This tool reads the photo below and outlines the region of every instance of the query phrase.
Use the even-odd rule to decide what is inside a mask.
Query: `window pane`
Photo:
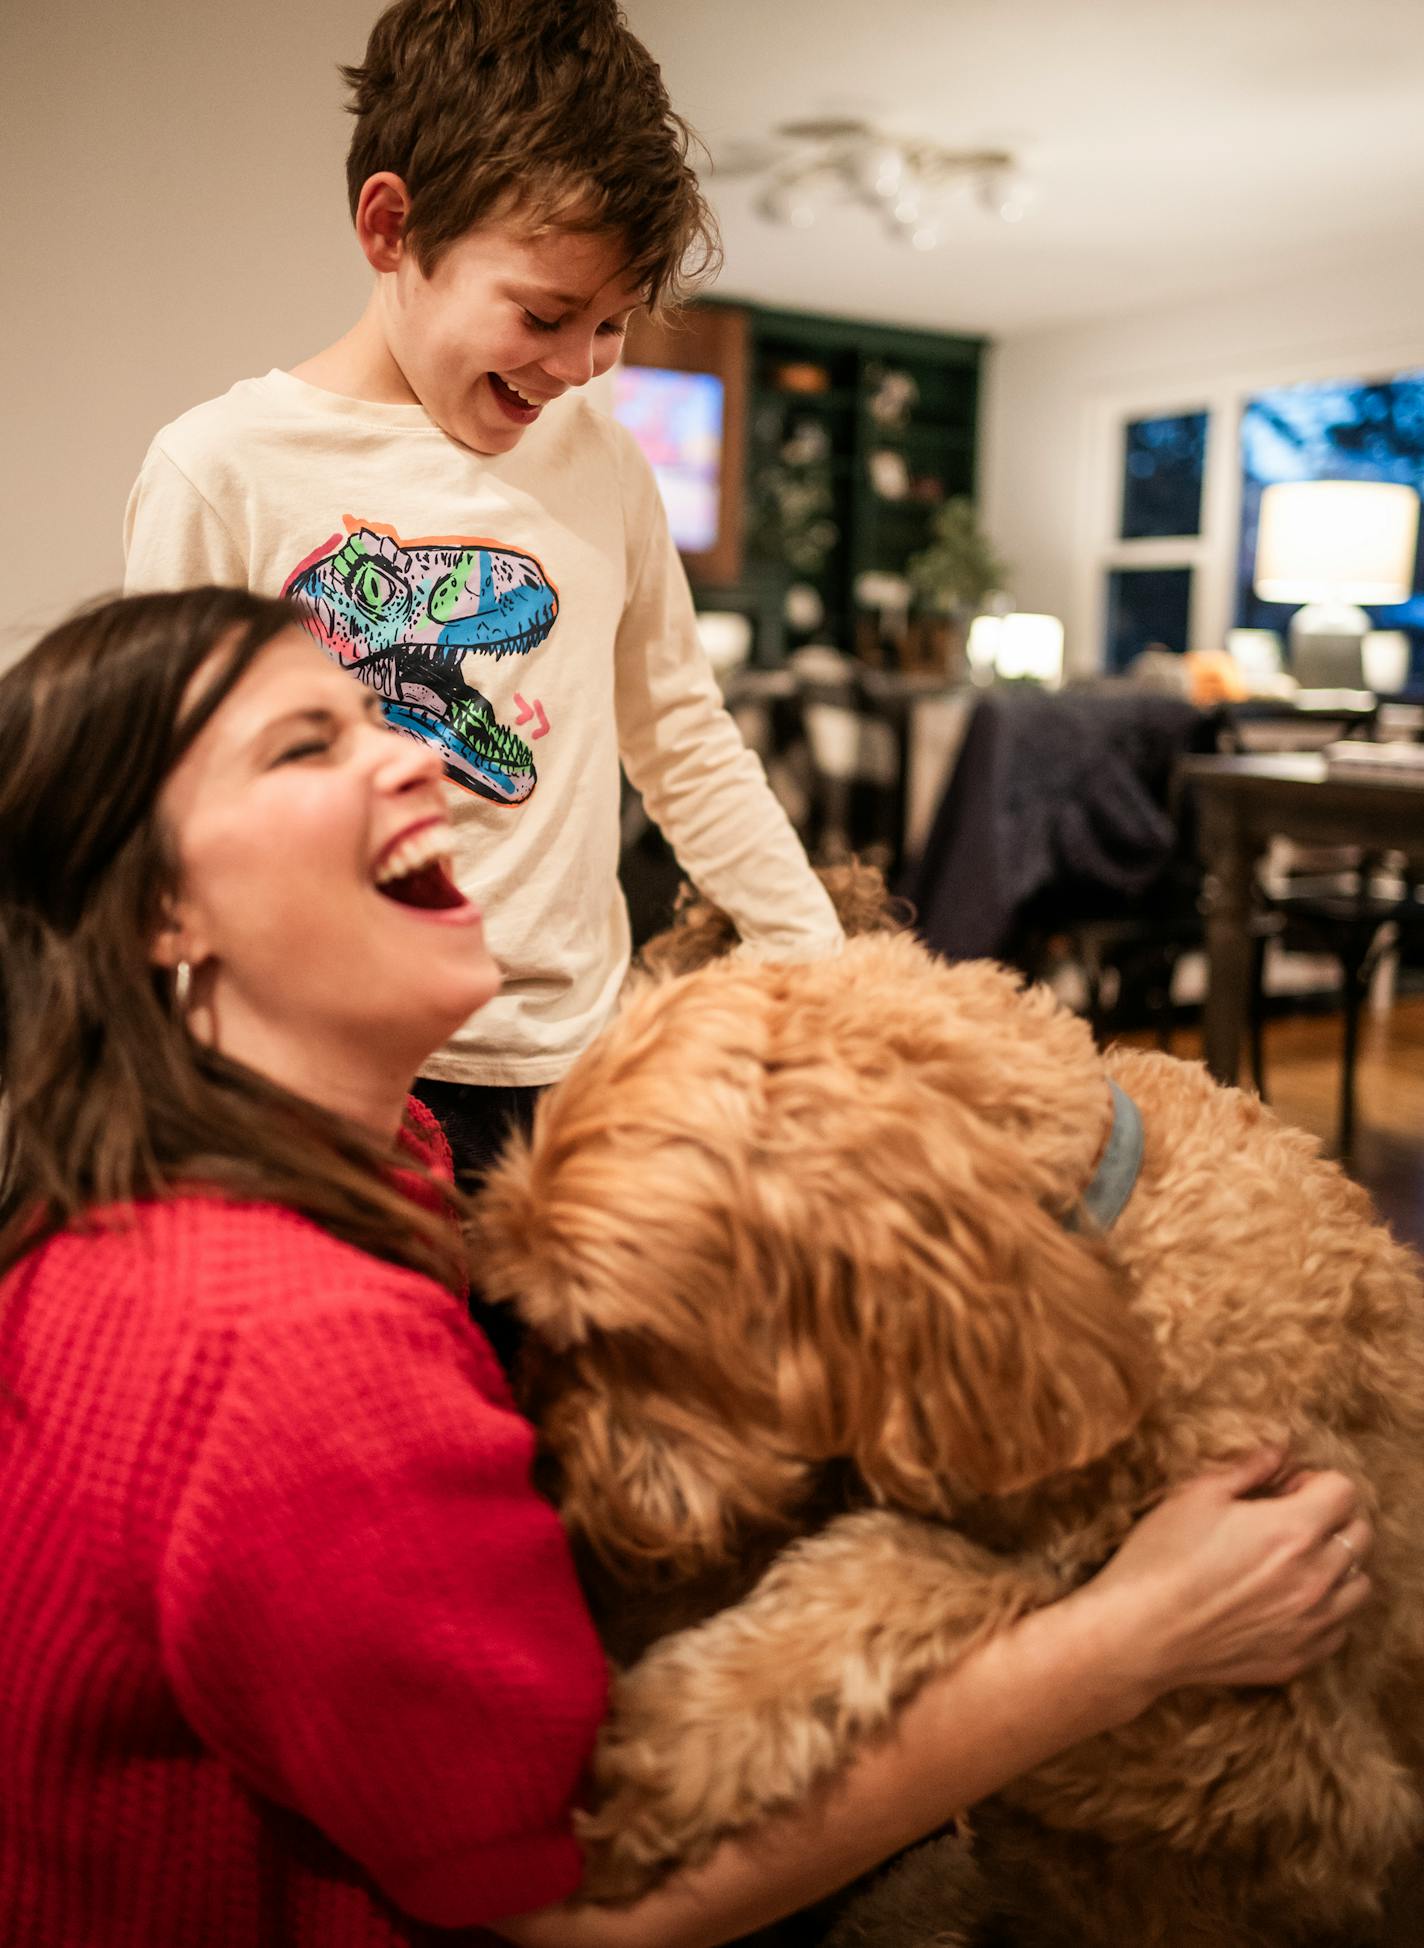
[[[1133,421],[1125,427],[1124,463],[1120,533],[1122,539],[1191,536],[1199,534],[1207,424],[1206,412]]]
[[[1109,671],[1122,671],[1143,649],[1152,648],[1183,652],[1187,649],[1192,570],[1188,568],[1128,568],[1109,572],[1106,666]]]
[[[1266,485],[1281,481],[1321,479],[1373,480],[1404,483],[1424,490],[1424,372],[1406,372],[1392,379],[1373,382],[1346,380],[1273,389],[1247,401],[1241,422],[1242,510],[1236,614],[1239,625],[1286,631],[1296,605],[1265,603],[1254,594],[1253,584],[1261,492]],[[1424,581],[1416,563],[1415,592],[1407,603],[1369,608],[1374,627],[1406,630],[1413,644],[1413,684],[1424,684]]]

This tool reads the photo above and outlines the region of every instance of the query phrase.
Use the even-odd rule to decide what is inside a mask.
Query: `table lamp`
[[[1015,611],[1003,617],[996,655],[996,674],[1005,679],[1030,679],[1055,688],[1063,679],[1064,625],[1057,617]]]
[[[994,674],[1003,679],[1028,679],[1056,688],[1063,677],[1064,626],[1057,617],[1013,611],[1004,615],[981,615],[972,622],[967,645],[967,655],[973,680],[984,683]]]
[[[1304,604],[1291,619],[1288,632],[1292,673],[1303,687],[1363,687],[1363,640],[1373,625],[1359,604],[1390,605],[1404,602],[1412,592],[1419,509],[1418,492],[1405,484],[1362,481],[1304,481],[1269,485],[1261,497],[1254,588],[1261,600]]]
[[[1371,630],[1365,637],[1362,647],[1362,658],[1365,681],[1368,688],[1378,694],[1389,695],[1404,691],[1408,686],[1413,654],[1412,639],[1405,630]]]

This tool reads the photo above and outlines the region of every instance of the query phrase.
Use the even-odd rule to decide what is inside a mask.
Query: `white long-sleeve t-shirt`
[[[610,1016],[629,961],[629,923],[619,880],[620,761],[689,878],[730,914],[749,953],[808,959],[838,950],[841,929],[791,826],[726,710],[696,635],[692,603],[650,468],[627,431],[574,393],[548,406],[508,454],[482,457],[447,437],[418,405],[377,404],[337,395],[275,370],[183,415],[155,437],[126,509],[126,587],[136,591],[217,582],[300,598],[324,647],[384,697],[391,722],[436,744],[445,762],[457,837],[456,880],[480,906],[505,985],[425,1067],[436,1078],[489,1085],[557,1080]]]

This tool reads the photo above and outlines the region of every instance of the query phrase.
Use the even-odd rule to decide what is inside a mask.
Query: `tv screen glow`
[[[614,370],[614,416],[631,431],[655,473],[676,547],[683,553],[702,553],[713,547],[718,536],[724,397],[723,382],[714,375],[627,365]]]

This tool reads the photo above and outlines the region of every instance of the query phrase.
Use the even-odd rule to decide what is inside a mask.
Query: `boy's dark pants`
[[[543,1092],[540,1086],[486,1086],[448,1082],[421,1077],[414,1082],[413,1093],[437,1117],[449,1143],[460,1188],[471,1195],[477,1191],[511,1134],[529,1132],[536,1102]],[[507,1374],[512,1372],[524,1330],[510,1306],[488,1304],[472,1284],[470,1303],[471,1316],[489,1341]]]

